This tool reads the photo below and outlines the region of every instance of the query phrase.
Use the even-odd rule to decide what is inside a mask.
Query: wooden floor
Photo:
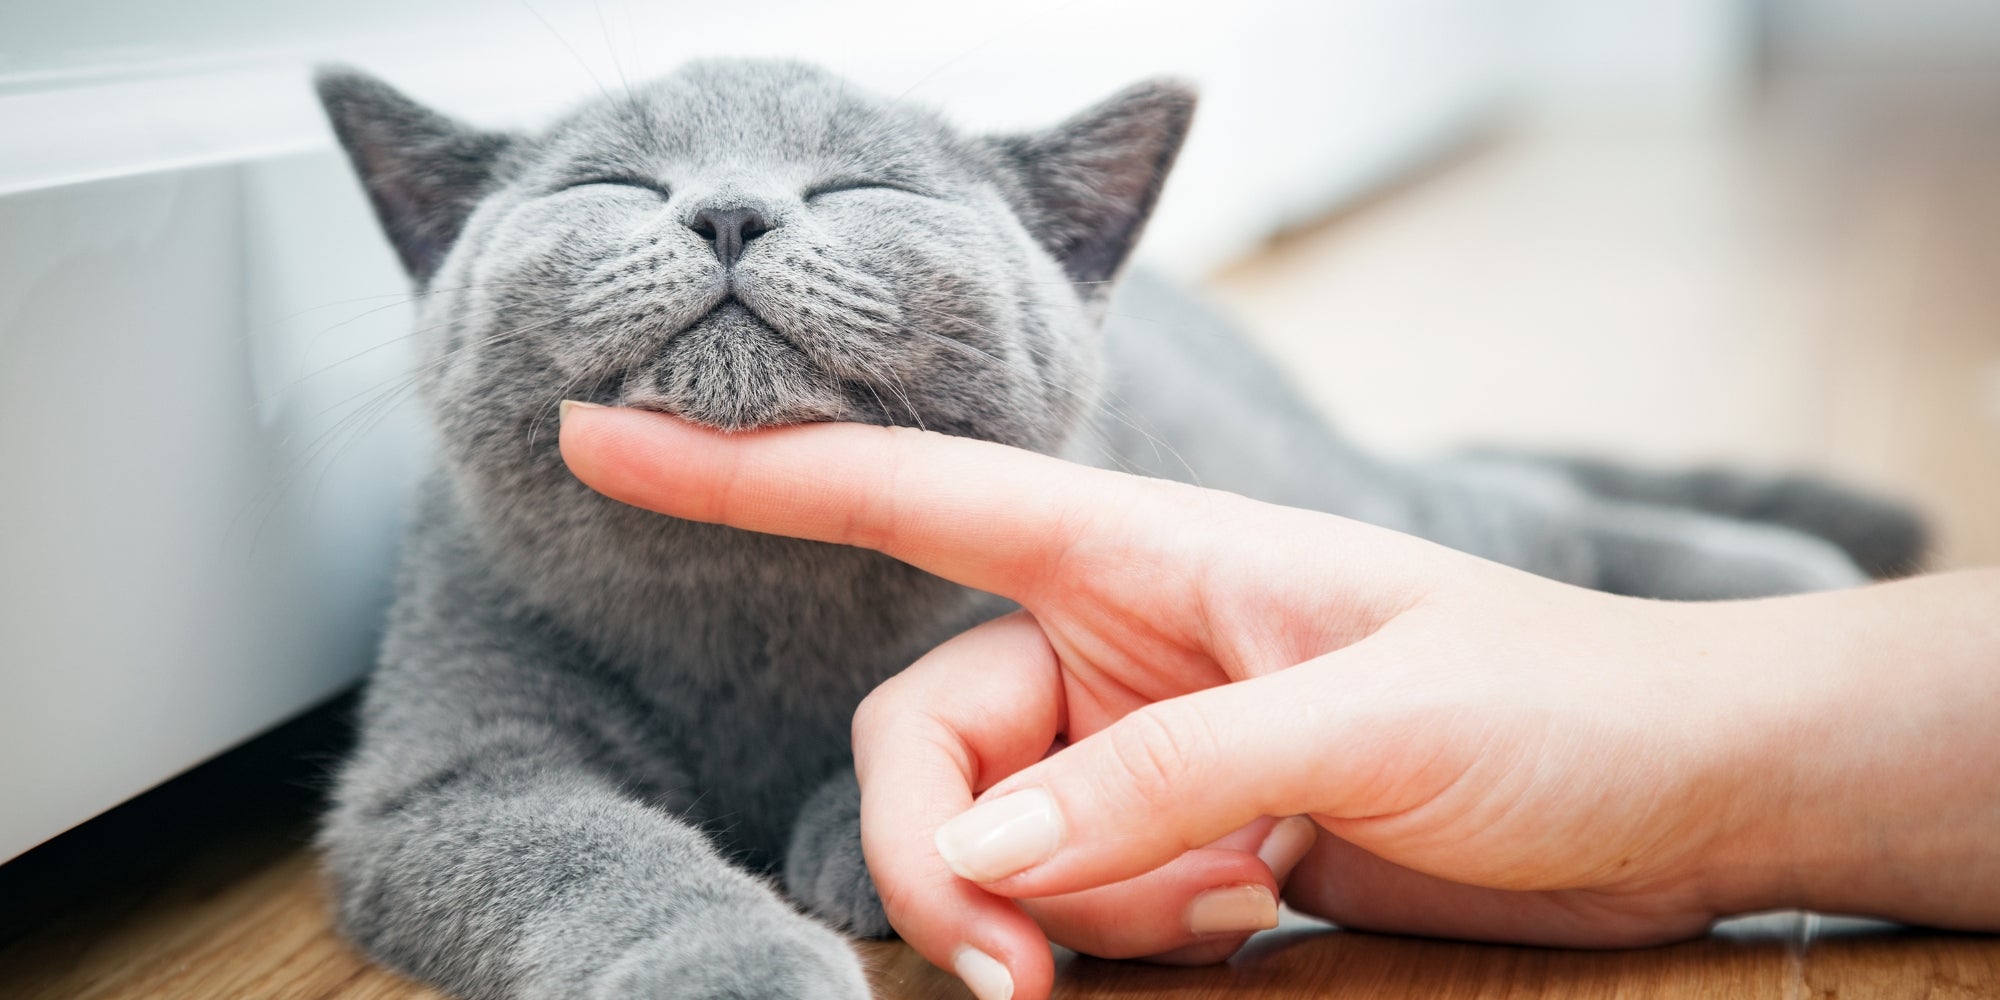
[[[1482,438],[1597,449],[1669,461],[1711,458],[1817,466],[1918,498],[1942,525],[1941,564],[2000,562],[2000,87],[1995,80],[1931,81],[1914,89],[1829,77],[1777,87],[1762,113],[1732,122],[1536,132],[1504,138],[1417,185],[1279,244],[1217,278],[1219,293],[1259,327],[1317,398],[1359,437],[1409,451]],[[249,819],[215,795],[166,797],[1,871],[0,993],[7,1000],[248,997],[406,1000],[435,994],[367,965],[329,931],[297,796]],[[1604,954],[1468,945],[1343,933],[1296,923],[1264,935],[1228,966],[1188,971],[1071,958],[1059,973],[1059,998],[1616,997],[2000,997],[2000,938],[1905,931],[1789,913],[1729,924],[1707,939],[1671,948]],[[897,944],[866,946],[882,998],[968,997],[962,987]],[[182,829],[211,830],[193,845],[161,846]]]
[[[1200,1000],[1528,998],[1554,996],[1585,998],[1975,998],[2000,996],[2000,940],[1866,927],[1828,930],[1819,918],[1785,915],[1732,923],[1702,941],[1645,951],[1606,953],[1482,946],[1345,933],[1299,924],[1264,933],[1227,966],[1188,970],[1070,958],[1059,966],[1057,1000],[1097,1000],[1137,996]],[[12,1000],[77,1000],[275,998],[286,1000],[443,1000],[442,995],[367,964],[329,929],[310,853],[293,847],[252,861],[208,861],[149,891],[115,894],[121,902],[45,928],[0,952],[0,995]],[[886,1000],[967,1000],[965,988],[900,944],[864,945],[878,995]]]

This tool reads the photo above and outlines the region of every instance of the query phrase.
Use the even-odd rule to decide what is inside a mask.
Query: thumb
[[[1337,715],[1334,663],[1362,650],[1354,648],[1271,674],[1148,705],[994,786],[970,809],[941,826],[935,838],[940,856],[953,871],[997,894],[1026,898],[1077,892],[1141,875],[1264,816],[1346,813],[1369,806],[1341,786],[1349,773],[1337,766],[1345,725]]]

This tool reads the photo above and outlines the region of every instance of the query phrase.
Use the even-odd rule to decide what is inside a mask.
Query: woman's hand
[[[2000,829],[2000,797],[1966,799],[1963,766],[1913,781],[1896,759],[1842,748],[1842,737],[1920,740],[1937,726],[1990,722],[2000,694],[1989,670],[1969,696],[1928,699],[1886,721],[1854,716],[1883,686],[1851,639],[1874,606],[1856,594],[1721,606],[1633,601],[1570,588],[1345,519],[1080,467],[1005,447],[901,429],[824,425],[725,436],[654,414],[590,408],[565,416],[563,453],[581,479],[611,496],[676,516],[877,549],[954,581],[1014,598],[1025,610],[974,629],[934,651],[866,700],[854,724],[867,857],[893,925],[929,959],[959,971],[983,998],[1046,996],[1052,973],[1043,933],[1092,954],[1216,961],[1270,920],[1275,889],[1296,907],[1353,927],[1549,944],[1616,947],[1689,937],[1722,913],[1831,900],[1818,873],[1848,866],[1845,891],[1902,877],[1861,863],[1878,837],[1838,833],[1859,781],[1887,782],[1873,805],[1927,795],[1965,806],[1948,814]],[[1984,578],[1949,609],[1988,608],[2000,587]],[[1910,904],[1975,923],[1990,911],[1942,906],[1934,895]]]

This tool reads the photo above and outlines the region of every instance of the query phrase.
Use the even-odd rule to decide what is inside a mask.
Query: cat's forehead
[[[960,141],[938,118],[921,109],[877,97],[815,67],[783,62],[729,61],[695,63],[668,77],[624,93],[614,88],[608,97],[559,124],[548,136],[547,152],[555,159],[589,167],[694,171],[867,169],[929,173],[951,170]]]

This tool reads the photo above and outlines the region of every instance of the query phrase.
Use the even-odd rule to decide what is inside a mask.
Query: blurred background
[[[1819,469],[1920,501],[1940,525],[1941,565],[2000,561],[2000,5],[1984,0],[1443,0],[932,2],[641,3],[636,0],[359,0],[310,6],[247,0],[73,0],[0,5],[0,421],[8,426],[0,504],[0,859],[5,859],[348,687],[369,664],[408,485],[423,463],[424,431],[408,399],[407,288],[310,96],[308,66],[334,60],[376,71],[419,98],[479,124],[524,127],[693,57],[772,53],[816,60],[878,91],[934,104],[972,128],[1048,124],[1138,77],[1165,72],[1199,82],[1205,106],[1142,254],[1149,263],[1206,285],[1283,359],[1295,378],[1352,435],[1388,451],[1417,452],[1479,440],[1599,452],[1654,464],[1708,462]]]

